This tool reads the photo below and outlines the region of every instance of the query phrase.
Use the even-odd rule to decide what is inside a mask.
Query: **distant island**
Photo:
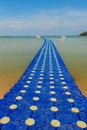
[[[79,35],[81,36],[87,36],[87,32],[84,32]]]

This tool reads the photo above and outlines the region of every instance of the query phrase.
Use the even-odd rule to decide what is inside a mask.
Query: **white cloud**
[[[47,34],[50,33],[48,34],[61,33],[66,34],[70,32],[78,32],[84,29],[87,29],[87,10],[73,10],[69,8],[66,8],[66,9],[46,11],[47,10],[43,11],[45,10],[41,11],[39,11],[31,15],[25,15],[24,17],[14,18],[15,17],[11,18],[2,19],[2,21],[0,21],[0,30],[1,30],[0,32],[2,35],[1,31],[5,32],[5,34],[8,33],[8,29],[10,34],[10,31],[13,35],[15,32],[19,34],[24,32],[26,35],[27,33],[31,34],[33,33],[34,35],[34,31],[36,33],[40,32],[39,33]]]

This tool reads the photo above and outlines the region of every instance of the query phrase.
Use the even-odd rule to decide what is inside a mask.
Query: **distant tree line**
[[[87,36],[87,32],[84,32],[79,35],[81,36]]]

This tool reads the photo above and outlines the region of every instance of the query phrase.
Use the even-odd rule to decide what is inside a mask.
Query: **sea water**
[[[0,97],[3,97],[4,94],[9,91],[12,86],[16,83],[25,70],[28,65],[32,60],[36,54],[37,52],[40,48],[43,42],[43,40],[42,39],[38,39],[31,37],[0,37]]]
[[[80,90],[82,90],[83,93],[86,97],[87,95],[87,37],[85,36],[74,36],[70,37],[67,37],[64,39],[56,37],[55,38],[51,38],[55,44],[60,54],[69,70],[69,71],[71,74],[73,78],[78,85]]]
[[[23,73],[26,68],[30,63],[36,54],[38,50],[39,50],[43,43],[43,39],[38,39],[31,37],[0,37],[0,97],[3,97],[5,93],[9,91],[11,87],[15,84]],[[87,95],[87,56],[87,37],[79,37],[72,36],[74,37],[67,37],[64,39],[56,37],[46,37],[53,41],[59,52],[70,72],[73,78],[78,85],[81,90],[86,97]]]

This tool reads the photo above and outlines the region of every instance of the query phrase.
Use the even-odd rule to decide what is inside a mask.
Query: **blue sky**
[[[87,0],[42,0],[44,1],[40,0],[0,0],[0,35],[37,35],[35,34],[42,35],[78,35],[80,32],[87,31]]]

